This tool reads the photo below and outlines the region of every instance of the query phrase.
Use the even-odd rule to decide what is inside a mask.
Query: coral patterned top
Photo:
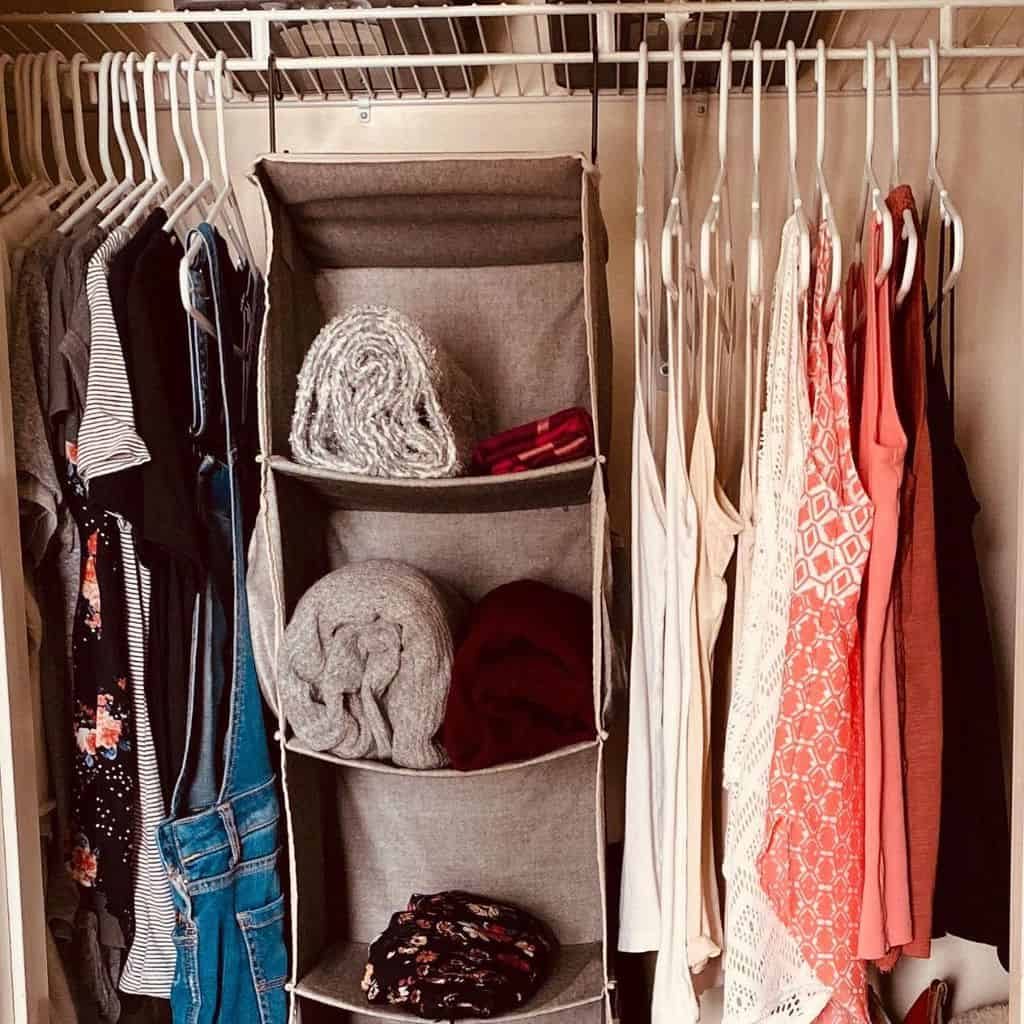
[[[824,311],[831,266],[830,242],[825,228],[819,231],[817,270],[807,353],[812,417],[805,490],[799,514],[797,552],[780,710],[770,776],[765,846],[758,861],[761,883],[773,907],[799,945],[803,956],[833,994],[819,1021],[867,1023],[865,964],[856,957],[863,871],[863,753],[857,608],[870,544],[873,508],[857,474],[852,453],[841,299],[828,326]]]

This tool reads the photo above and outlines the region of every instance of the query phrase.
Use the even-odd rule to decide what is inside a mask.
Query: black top
[[[997,946],[1001,964],[1009,966],[1010,841],[1001,740],[997,675],[981,578],[973,536],[973,524],[980,507],[971,486],[967,465],[955,439],[952,389],[947,387],[942,355],[944,324],[947,330],[952,378],[955,343],[955,298],[950,294],[946,311],[940,291],[928,346],[927,409],[932,448],[936,546],[943,673],[943,736],[941,824],[932,931]],[[940,243],[939,288],[945,273],[946,231],[944,226]]]

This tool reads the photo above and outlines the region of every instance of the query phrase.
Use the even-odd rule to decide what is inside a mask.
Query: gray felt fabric
[[[401,310],[441,344],[473,379],[491,413],[495,431],[507,429],[576,404],[591,411],[585,320],[583,266],[579,262],[500,267],[421,269],[356,269],[319,271],[314,279],[321,308],[332,313],[355,302],[386,303]]]
[[[302,596],[283,636],[277,683],[284,712],[297,737],[315,751],[330,751],[340,757],[389,760],[402,767],[426,770],[444,765],[448,759],[433,738],[442,724],[450,678],[455,639],[466,611],[466,604],[455,592],[435,586],[424,573],[394,560],[373,560],[350,565],[327,575]]]
[[[591,510],[588,505],[487,514],[418,514],[337,510],[329,517],[328,556],[332,567],[369,558],[385,558],[398,554],[437,581],[447,583],[474,602],[499,585],[525,576],[592,600]],[[282,544],[300,544],[302,539],[286,530]]]
[[[357,304],[331,320],[321,329],[307,352],[298,379],[290,442],[295,460],[305,465],[374,477],[431,479],[461,475],[467,471],[474,443],[489,435],[489,416],[475,384],[444,347],[442,339],[429,337],[416,322],[388,305]]]
[[[603,930],[597,843],[597,747],[591,746],[572,754],[508,771],[431,776],[335,767],[327,777],[335,791],[323,795],[328,802],[333,797],[340,847],[328,850],[321,872],[307,871],[299,875],[299,929],[308,913],[314,924],[326,899],[339,897],[345,914],[325,920],[336,936],[352,942],[371,942],[412,893],[462,887],[523,906],[549,924],[563,944],[601,942]],[[322,841],[323,809],[294,789],[292,809],[298,845]]]

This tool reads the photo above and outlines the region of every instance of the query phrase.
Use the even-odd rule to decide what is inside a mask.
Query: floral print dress
[[[394,914],[387,929],[371,944],[362,987],[369,1003],[405,1007],[421,1017],[440,1021],[471,1017],[488,1018],[512,1012],[523,1006],[546,980],[558,948],[557,940],[545,925],[520,908],[461,891],[451,891],[428,895],[412,895],[406,910]]]
[[[68,839],[68,869],[77,884],[105,895],[107,909],[127,926],[132,905],[132,817],[135,804],[135,760],[129,666],[124,617],[120,535],[116,516],[90,506],[83,483],[77,472],[77,447],[69,443],[65,468],[65,498],[78,529],[82,555],[81,584],[72,632],[73,676],[72,704],[75,751],[71,800],[71,833]]]

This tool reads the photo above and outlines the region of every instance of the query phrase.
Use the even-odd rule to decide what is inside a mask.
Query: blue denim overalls
[[[216,233],[205,223],[189,237],[202,243],[191,273],[192,301],[206,322],[201,326],[190,317],[192,354],[215,346],[219,373],[195,372],[201,390],[207,376],[218,382],[225,413],[227,463],[205,456],[199,471],[199,495],[210,555],[210,580],[200,598],[196,619],[186,754],[168,818],[158,828],[158,846],[171,880],[177,915],[174,939],[178,954],[170,1001],[174,1024],[285,1024],[287,1013],[287,955],[284,942],[285,903],[277,873],[280,810],[264,727],[262,704],[251,647],[245,584],[245,560],[236,448],[229,416],[225,378],[225,349],[232,342],[222,337],[223,317]]]

